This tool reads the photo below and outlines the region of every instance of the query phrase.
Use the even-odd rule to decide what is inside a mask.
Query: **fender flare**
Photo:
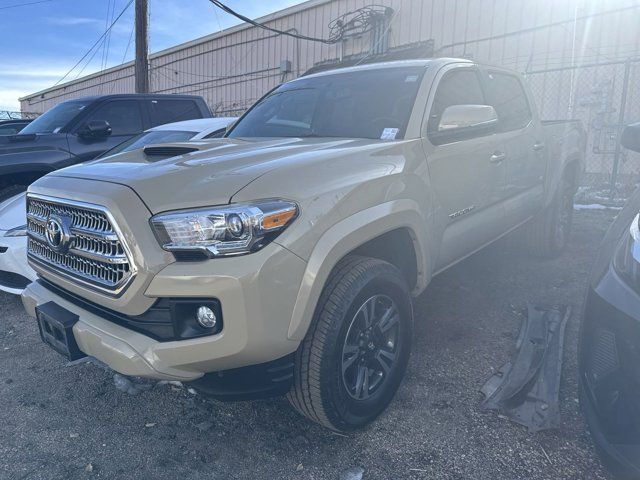
[[[321,236],[309,257],[295,303],[288,332],[288,339],[301,341],[305,336],[311,323],[318,302],[323,289],[331,273],[338,262],[357,247],[387,232],[401,228],[407,228],[414,244],[417,263],[417,281],[414,291],[419,292],[425,288],[431,276],[430,265],[427,256],[427,220],[420,213],[419,205],[415,201],[407,199],[399,199],[381,204],[356,213],[342,220],[330,228]]]

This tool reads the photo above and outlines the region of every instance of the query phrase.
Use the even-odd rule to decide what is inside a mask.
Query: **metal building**
[[[426,55],[459,56],[510,67],[527,74],[536,95],[544,118],[580,117],[590,129],[590,171],[615,181],[615,175],[622,174],[635,177],[640,170],[640,161],[627,159],[615,146],[621,124],[640,120],[640,2],[636,0],[311,0],[261,18],[256,21],[277,29],[325,39],[340,38],[338,42],[331,44],[296,39],[244,24],[150,55],[151,89],[155,92],[201,94],[217,114],[239,113],[267,91],[283,81],[294,78],[317,64],[412,48]],[[29,95],[21,99],[22,111],[41,112],[64,100],[89,95],[134,91],[133,66],[131,62]]]

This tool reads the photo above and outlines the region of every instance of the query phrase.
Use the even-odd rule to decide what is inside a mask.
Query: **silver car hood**
[[[19,227],[26,224],[26,198],[25,200],[26,193],[21,193],[0,203],[0,230],[4,231]]]

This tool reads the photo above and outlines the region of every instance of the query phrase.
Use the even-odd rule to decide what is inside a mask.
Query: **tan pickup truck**
[[[578,122],[541,123],[534,102],[522,78],[513,72],[456,59],[433,59],[365,65],[306,76],[279,86],[261,99],[220,139],[210,143],[158,145],[141,151],[64,169],[43,177],[30,187],[27,200],[30,263],[40,277],[23,292],[24,307],[37,319],[43,341],[71,358],[94,356],[122,374],[189,382],[202,392],[227,400],[285,394],[303,415],[330,428],[344,431],[361,427],[379,415],[391,401],[404,375],[412,343],[412,297],[421,293],[435,275],[522,225],[528,248],[544,254],[558,254],[566,244],[571,224],[573,196],[582,166],[584,135]]]

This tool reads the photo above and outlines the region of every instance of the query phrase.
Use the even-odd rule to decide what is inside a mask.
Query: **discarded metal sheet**
[[[529,304],[528,315],[522,326],[517,343],[517,352],[512,360],[501,367],[498,372],[489,379],[480,391],[485,397],[480,409],[497,411],[508,418],[527,427],[531,433],[559,426],[559,395],[565,330],[570,311],[570,307],[557,307],[545,308]]]

